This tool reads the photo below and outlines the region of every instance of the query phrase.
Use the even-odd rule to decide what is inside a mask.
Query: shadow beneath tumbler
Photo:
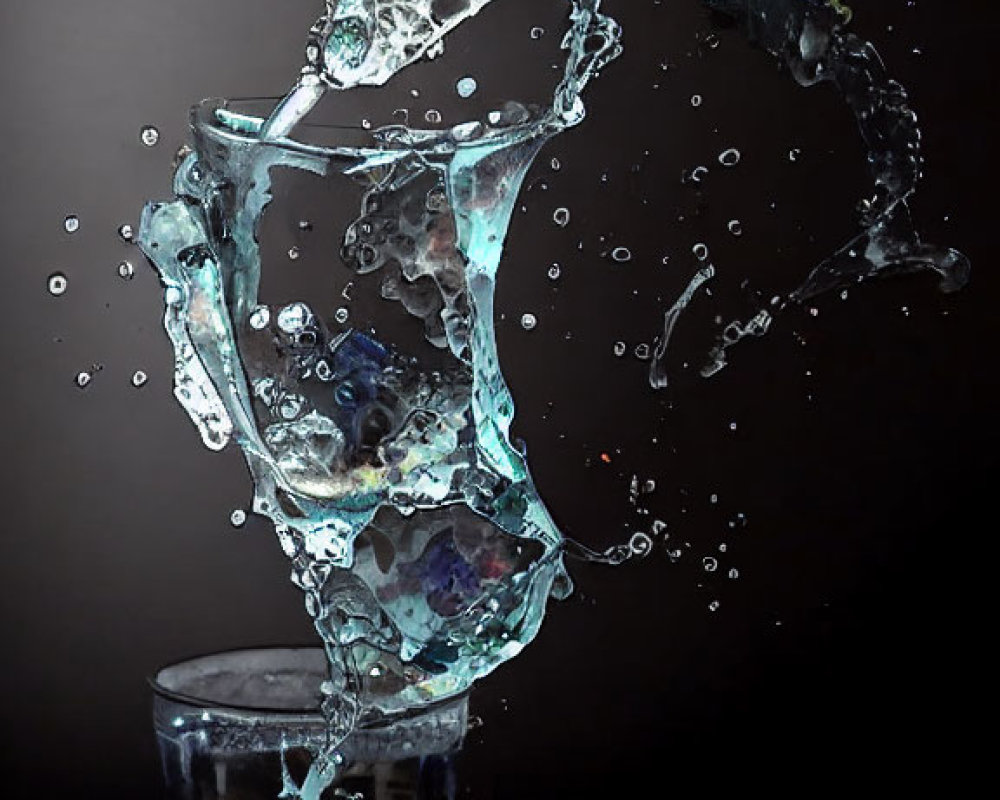
[[[195,658],[163,668],[149,681],[154,691],[154,725],[163,771],[167,800],[276,800],[290,780],[300,785],[325,738],[326,724],[319,710],[321,682],[327,679],[327,662],[323,648],[274,648],[229,651]],[[322,794],[323,799],[362,797],[366,800],[452,800],[456,793],[455,760],[468,727],[468,697],[462,696],[439,703],[420,712],[361,726],[339,748],[345,757],[344,775]]]

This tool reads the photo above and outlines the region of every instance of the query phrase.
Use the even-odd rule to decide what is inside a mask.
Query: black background
[[[766,296],[787,291],[852,232],[852,205],[867,190],[862,151],[849,112],[828,87],[801,89],[734,30],[721,30],[718,49],[697,42],[712,27],[696,0],[607,1],[607,11],[624,23],[626,53],[587,91],[588,120],[549,145],[531,172],[512,226],[497,296],[500,348],[537,486],[566,533],[602,549],[661,517],[683,555],[673,564],[663,549],[617,570],[577,564],[574,598],[553,606],[538,640],[473,691],[473,707],[485,724],[470,735],[459,783],[472,798],[635,796],[633,781],[652,779],[658,796],[689,780],[708,794],[720,784],[790,786],[811,797],[836,779],[896,786],[961,781],[976,758],[970,723],[985,711],[992,563],[987,553],[996,523],[995,227],[994,16],[985,2],[857,3],[855,30],[875,42],[921,116],[928,167],[913,211],[927,240],[963,249],[975,265],[971,286],[955,296],[939,294],[931,275],[894,279],[827,296],[779,317],[770,335],[734,348],[729,368],[708,381],[695,376],[715,330],[712,316],[746,312],[738,286],[744,277]],[[150,199],[168,197],[172,153],[185,140],[186,108],[203,97],[280,95],[299,66],[303,36],[320,5],[312,0],[50,0],[4,0],[0,6],[0,116],[4,478],[0,562],[0,746],[4,797],[156,797],[159,781],[144,677],[164,662],[233,646],[311,641],[311,629],[267,521],[254,518],[238,532],[227,519],[251,494],[239,452],[209,453],[170,392],[171,355],[156,276],[114,232]],[[445,120],[467,113],[451,89],[465,57],[478,59],[481,96],[508,91],[495,76],[521,80],[527,61],[506,53],[530,44],[531,7],[501,0],[448,46],[458,61],[416,68],[402,90],[443,75]],[[669,359],[672,388],[653,393],[631,348],[656,336],[664,312],[696,269],[690,247],[708,242],[720,275],[682,318]],[[631,475],[657,482],[644,518],[628,502]],[[712,168],[701,196],[679,176],[698,163]],[[70,278],[65,296],[49,297],[45,279],[57,269]],[[139,145],[139,129],[151,122],[163,133],[157,148]],[[715,156],[730,145],[744,153],[737,168],[723,169]],[[94,363],[104,367],[84,392],[72,378]],[[620,244],[634,253],[624,266],[601,254]],[[565,230],[550,221],[560,204],[573,212]],[[115,274],[124,257],[138,268],[130,283]],[[345,113],[364,115],[364,97],[345,101]],[[139,367],[151,376],[141,391],[128,382]],[[82,220],[72,237],[61,226],[70,212]],[[525,310],[540,320],[531,333],[518,325]],[[725,231],[730,217],[743,222],[742,238]],[[720,560],[716,573],[701,568],[708,554]],[[628,342],[630,355],[614,357],[617,340]],[[545,274],[555,260],[563,272],[555,282]]]

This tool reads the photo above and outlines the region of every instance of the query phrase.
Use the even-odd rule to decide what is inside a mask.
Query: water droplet
[[[118,234],[123,241],[131,243],[134,238],[134,230],[131,224],[125,223],[118,228]]]
[[[68,287],[68,278],[61,272],[54,272],[49,277],[47,283],[49,293],[54,296],[60,296],[64,294]]]
[[[788,157],[789,161],[794,162],[798,161],[798,160],[801,155],[801,150],[798,148],[791,148],[788,153]]]
[[[301,254],[300,248],[297,246],[292,246],[288,251],[287,255],[289,259],[294,261],[299,259]]]
[[[64,221],[64,228],[67,233],[74,233],[80,229],[80,221],[77,215],[68,215]]]
[[[553,157],[550,162],[550,166],[553,171],[559,171],[561,168],[561,163],[558,158]]]
[[[719,154],[718,159],[721,164],[728,167],[732,167],[738,164],[741,158],[741,154],[739,150],[735,148],[729,148]]]
[[[429,109],[425,114],[425,119],[428,123],[435,124],[439,124],[442,120],[441,114],[438,110],[434,109]]]
[[[521,324],[524,329],[529,331],[535,328],[537,324],[537,319],[535,315],[530,313],[524,313],[521,318]]]
[[[131,377],[131,384],[136,388],[140,388],[146,385],[148,378],[147,374],[141,370],[136,370]]]
[[[734,567],[728,571],[728,575],[729,579],[735,580],[739,578],[739,574],[740,574],[738,569]]]
[[[334,317],[336,321],[340,324],[346,323],[349,317],[349,310],[345,307],[341,307],[336,310]]]
[[[152,147],[156,146],[160,139],[160,133],[158,129],[151,125],[145,125],[140,132],[140,139],[143,145],[147,147]]]
[[[650,355],[650,347],[647,343],[642,343],[637,345],[634,351],[636,357],[641,360],[645,360],[649,359]]]
[[[619,263],[624,263],[630,261],[632,257],[631,251],[626,247],[616,247],[611,254],[613,260]]]
[[[250,326],[255,330],[262,330],[267,327],[270,321],[270,313],[269,308],[265,305],[258,305],[253,311],[250,316],[249,321]]]
[[[460,79],[456,85],[456,90],[459,96],[463,98],[471,97],[476,91],[478,87],[477,81],[472,76],[467,76]]]
[[[233,527],[238,528],[243,527],[247,520],[247,514],[245,510],[241,509],[234,509],[230,516],[230,522]]]
[[[635,532],[629,542],[629,548],[632,555],[643,557],[647,556],[652,550],[653,543],[650,537],[645,532]]]
[[[559,279],[561,273],[561,269],[559,264],[553,264],[548,271],[548,277],[553,280]]]
[[[737,429],[737,424],[734,420],[734,422],[730,422],[729,427],[730,431],[736,431]]]
[[[710,611],[714,612],[718,610],[721,606],[720,601],[714,600],[709,603],[708,607]]]
[[[626,343],[622,341],[617,341],[614,346],[614,354],[619,357],[625,356],[624,355],[627,350],[627,346]]]
[[[713,493],[714,494],[711,494],[709,499],[712,504],[717,504],[719,499],[717,494]]]
[[[702,559],[702,563],[703,567],[706,572],[715,572],[718,567],[718,561],[714,557],[708,556]]]
[[[656,484],[655,480],[651,479],[647,479],[644,483],[642,487],[642,491],[647,494],[652,493],[656,488]]]
[[[570,212],[568,208],[564,207],[560,207],[555,210],[553,214],[553,221],[561,227],[565,227],[570,222]]]
[[[540,39],[544,35],[545,31],[544,28],[536,26],[530,29],[530,35],[531,39],[536,40]]]
[[[128,261],[123,261],[118,265],[117,272],[120,278],[127,281],[133,279],[135,272],[133,265]]]
[[[702,95],[696,94],[691,97],[690,102],[693,107],[701,107],[703,100]]]
[[[692,251],[696,258],[700,261],[706,261],[709,255],[709,250],[706,244],[702,243],[698,243],[693,246]]]
[[[298,222],[298,226],[299,230],[304,231],[312,231],[313,227],[312,223],[308,220],[303,219]]]
[[[87,387],[92,381],[92,373],[85,371],[78,373],[75,378],[74,381],[77,386],[82,389]]]
[[[730,233],[735,236],[741,236],[743,231],[741,221],[737,219],[733,219],[728,222],[727,227]]]
[[[709,169],[703,165],[699,165],[692,170],[689,177],[692,182],[699,183],[709,174]]]

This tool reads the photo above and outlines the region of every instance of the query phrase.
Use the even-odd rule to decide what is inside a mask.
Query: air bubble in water
[[[561,227],[565,227],[570,222],[570,212],[568,208],[564,207],[560,207],[555,210],[553,214],[553,221]]]
[[[709,250],[706,244],[702,243],[698,243],[693,246],[692,251],[696,258],[700,261],[706,261],[709,255]]]
[[[68,215],[64,220],[64,228],[67,233],[74,233],[80,229],[80,221],[77,215]]]
[[[720,153],[718,157],[719,162],[723,165],[729,167],[737,165],[741,158],[741,154],[739,150],[735,148],[729,148]]]
[[[118,227],[118,234],[121,239],[126,242],[132,242],[134,238],[134,230],[131,224],[125,223]]]
[[[247,520],[247,513],[242,509],[234,509],[230,516],[230,522],[233,527],[238,528],[243,527]]]
[[[643,557],[648,556],[652,549],[653,543],[650,537],[645,532],[635,532],[629,542],[629,549],[632,555]]]
[[[714,557],[708,556],[702,559],[702,563],[703,567],[706,572],[715,572],[718,567],[718,561]]]
[[[269,308],[265,305],[258,305],[253,311],[250,316],[249,321],[250,326],[255,330],[262,330],[267,327],[270,321],[270,313]]]
[[[544,35],[545,31],[544,28],[536,26],[530,29],[530,35],[531,39],[536,40],[540,39]]]
[[[147,374],[141,370],[136,370],[131,377],[131,384],[136,388],[140,388],[146,385],[148,378]]]
[[[345,307],[339,307],[335,313],[335,319],[339,324],[343,324],[347,322],[349,315],[349,310]]]
[[[801,150],[798,148],[791,148],[788,153],[788,157],[789,161],[794,162],[798,161],[798,160],[801,155]]]
[[[690,98],[690,102],[693,107],[699,107],[702,105],[703,99],[701,95],[695,94]]]
[[[467,76],[460,79],[456,85],[456,91],[461,98],[469,98],[477,91],[478,85],[476,80],[472,76]]]
[[[535,315],[530,313],[524,313],[521,318],[521,324],[524,329],[529,331],[535,328],[537,324],[537,319]]]
[[[554,157],[550,160],[550,166],[553,171],[559,171],[561,168],[561,163],[558,158]]]
[[[133,265],[128,261],[123,261],[118,265],[117,272],[120,278],[127,281],[133,279],[135,272]]]
[[[61,272],[54,272],[49,277],[47,283],[49,293],[54,296],[60,296],[64,294],[68,287],[68,278]]]
[[[739,236],[742,235],[742,225],[739,219],[732,219],[727,223],[727,227],[730,233],[735,236]]]
[[[287,255],[289,259],[294,261],[299,259],[301,254],[300,248],[297,246],[292,246],[288,251]]]
[[[147,147],[153,147],[160,141],[160,133],[158,129],[151,125],[145,125],[140,132],[140,139],[143,145]]]
[[[74,381],[77,386],[82,389],[87,387],[92,381],[92,373],[85,371],[78,373],[75,378]]]
[[[734,567],[728,571],[728,577],[733,580],[738,579],[740,573],[738,569]]]
[[[441,114],[438,110],[434,109],[429,109],[425,114],[425,119],[428,123],[435,124],[439,124],[442,120]]]
[[[613,260],[619,263],[624,263],[630,261],[632,257],[631,251],[626,247],[616,247],[611,254]]]
[[[637,345],[634,351],[636,357],[641,360],[645,360],[649,359],[651,353],[649,344],[642,343]]]
[[[614,354],[619,357],[623,357],[627,349],[626,343],[622,341],[617,341],[614,346]]]
[[[561,273],[561,269],[559,264],[553,264],[548,271],[548,277],[553,280],[559,279]]]
[[[708,607],[710,611],[714,612],[718,610],[721,606],[720,601],[714,600],[709,603]]]

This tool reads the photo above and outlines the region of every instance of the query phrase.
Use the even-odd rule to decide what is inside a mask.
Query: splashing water
[[[363,146],[320,147],[295,140],[291,134],[327,93],[383,84],[407,65],[441,53],[447,33],[480,12],[490,0],[442,4],[427,0],[327,0],[326,12],[309,31],[305,67],[292,89],[267,117],[243,113],[224,101],[205,102],[191,112],[195,148],[177,168],[174,201],[147,205],[136,241],[159,272],[165,291],[165,328],[176,350],[174,390],[211,450],[238,442],[254,479],[253,511],[271,518],[329,658],[329,679],[322,686],[328,735],[301,787],[284,771],[284,795],[314,800],[335,780],[345,761],[340,748],[356,727],[419,710],[460,693],[527,646],[540,628],[548,596],[567,597],[572,587],[562,559],[568,553],[611,565],[649,554],[653,541],[645,533],[600,555],[562,537],[539,497],[521,451],[509,441],[514,404],[500,370],[493,325],[493,293],[507,228],[523,178],[543,144],[585,117],[581,94],[591,77],[620,53],[618,25],[599,12],[599,0],[570,0],[565,70],[548,108],[509,103],[484,118],[433,131],[392,125],[370,131]],[[919,175],[919,132],[902,87],[889,80],[872,46],[843,31],[850,13],[833,0],[705,0],[710,7],[742,17],[752,38],[786,62],[801,85],[833,81],[858,117],[876,185],[861,234],[816,268],[787,299],[797,304],[821,292],[877,276],[924,269],[940,272],[944,290],[958,289],[967,279],[968,263],[959,253],[922,244],[906,207]],[[263,268],[257,229],[273,197],[273,174],[285,168],[353,187],[356,218],[341,232],[340,260],[359,276],[380,274],[380,297],[418,320],[443,360],[427,361],[348,325],[351,315],[343,305],[325,319],[319,308],[298,300],[270,306],[259,302]],[[664,359],[678,317],[704,283],[716,274],[706,244],[692,250],[700,269],[668,312],[656,348],[640,344],[636,356],[651,360],[649,381],[656,388],[668,384]],[[726,349],[746,336],[766,333],[773,317],[763,309],[747,323],[731,322],[712,353],[706,376],[726,365]],[[740,153],[733,148],[719,155],[722,166],[735,167]],[[619,263],[633,258],[627,247],[610,254]],[[556,210],[556,225],[569,224],[569,209]],[[538,321],[526,312],[521,323],[529,331]]]
[[[165,291],[165,328],[176,350],[175,392],[210,448],[218,450],[234,439],[243,450],[256,486],[252,510],[271,518],[329,657],[330,678],[322,687],[329,734],[302,786],[285,792],[314,799],[335,779],[343,759],[338,749],[357,725],[423,708],[467,690],[472,682],[517,654],[538,633],[549,594],[564,598],[572,589],[563,562],[563,541],[533,486],[523,455],[509,441],[513,402],[500,371],[493,328],[494,281],[518,189],[533,159],[548,139],[583,119],[581,92],[595,71],[618,55],[618,26],[598,12],[599,0],[571,1],[565,73],[548,109],[509,102],[500,112],[441,131],[422,131],[395,125],[375,130],[366,146],[318,148],[288,137],[327,91],[381,84],[415,59],[438,52],[448,31],[483,8],[489,0],[473,0],[449,15],[431,14],[431,0],[328,2],[327,12],[311,30],[305,72],[268,119],[239,113],[224,102],[205,102],[193,111],[195,149],[176,170],[174,202],[150,204],[144,211],[137,243],[159,272]],[[343,231],[340,258],[359,275],[382,272],[381,296],[423,322],[426,340],[445,353],[444,368],[434,368],[364,332],[343,326],[345,315],[328,319],[301,300],[271,308],[258,302],[262,262],[256,228],[272,198],[272,175],[280,167],[352,181],[358,217]]]

